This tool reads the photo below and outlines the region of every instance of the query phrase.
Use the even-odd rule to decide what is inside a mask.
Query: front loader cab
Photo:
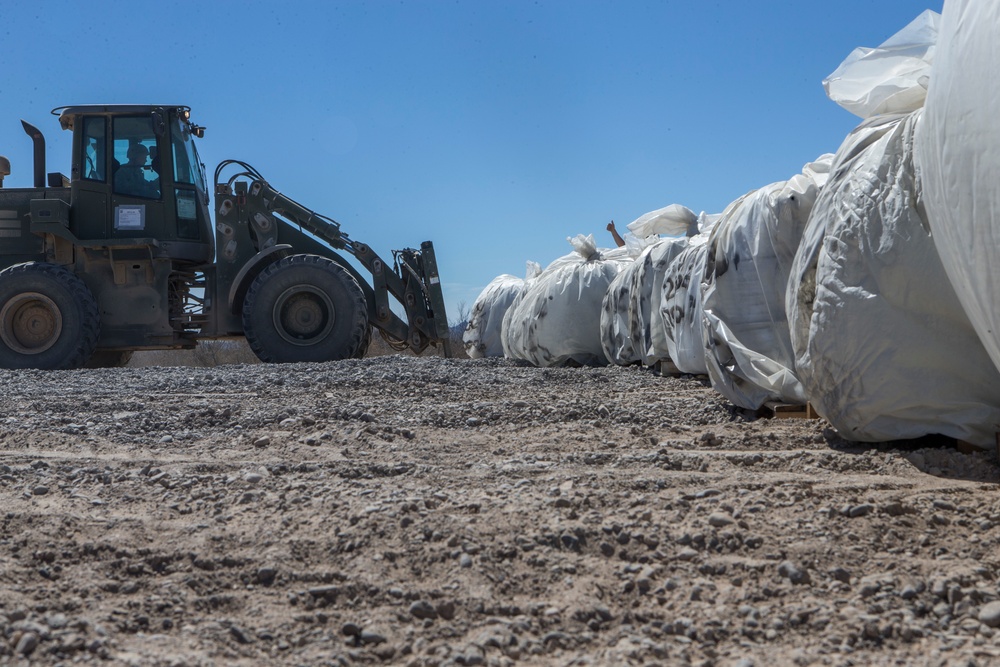
[[[208,208],[207,182],[193,140],[204,131],[190,122],[189,107],[177,105],[82,105],[54,109],[62,127],[73,132],[70,179],[57,174],[44,186],[44,139],[35,127],[22,123],[35,144],[35,188],[3,191],[0,200],[0,297],[0,367],[73,368],[85,364],[117,363],[133,350],[194,348],[205,319],[202,303],[215,252],[215,237]]]
[[[207,182],[193,139],[203,134],[203,129],[190,123],[190,111],[186,106],[152,105],[85,105],[56,108],[62,128],[73,131],[73,154],[70,181],[72,208],[68,216],[68,229],[75,238],[90,241],[108,240],[109,245],[153,245],[158,248],[157,256],[194,264],[209,263],[214,257],[214,236],[208,206]]]

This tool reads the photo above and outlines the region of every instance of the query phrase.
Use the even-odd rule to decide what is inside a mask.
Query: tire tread
[[[54,281],[68,292],[80,310],[81,322],[81,331],[75,339],[75,344],[71,351],[61,359],[41,365],[41,368],[53,370],[79,368],[84,366],[94,352],[100,333],[100,311],[95,297],[80,277],[61,266],[44,262],[26,262],[8,267],[0,271],[0,286],[8,280],[24,276],[30,279],[35,274]]]
[[[243,312],[244,334],[251,349],[260,360],[267,363],[283,363],[290,360],[281,357],[280,351],[270,349],[251,323],[256,302],[262,289],[275,274],[297,266],[315,268],[329,273],[347,287],[346,292],[351,302],[351,315],[353,319],[349,327],[347,346],[349,353],[339,358],[349,358],[354,356],[363,345],[366,334],[370,328],[368,323],[367,304],[364,294],[353,276],[337,262],[323,256],[312,254],[297,254],[285,257],[274,262],[265,268],[250,285],[245,298]],[[338,312],[338,316],[344,315]]]

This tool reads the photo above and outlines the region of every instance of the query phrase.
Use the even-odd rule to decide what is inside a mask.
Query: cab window
[[[150,116],[130,117],[114,117],[113,125],[114,167],[114,192],[118,194],[143,198],[156,199],[160,197],[161,191],[157,145]]]
[[[207,186],[200,159],[197,153],[189,126],[175,117],[171,133],[172,141],[172,154],[174,162],[174,183],[193,185],[204,191]]]
[[[87,180],[105,182],[106,178],[106,126],[104,117],[86,117],[83,122],[83,145],[82,150],[83,160],[83,178]]]

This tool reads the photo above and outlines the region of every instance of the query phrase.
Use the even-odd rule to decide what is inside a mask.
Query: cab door
[[[107,126],[107,118],[103,116],[88,116],[81,119],[80,144],[76,148],[80,157],[74,165],[75,174],[72,180],[73,194],[72,198],[73,204],[70,222],[70,230],[79,239],[98,239],[107,238],[108,233],[110,182],[112,164],[109,149],[110,145]]]
[[[159,139],[153,128],[153,121],[150,114],[133,116],[112,116],[111,167],[111,197],[107,236],[117,238],[165,238],[165,216]]]

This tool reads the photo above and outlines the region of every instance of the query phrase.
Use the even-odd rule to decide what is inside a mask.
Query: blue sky
[[[23,117],[46,133],[48,170],[69,172],[70,138],[48,111],[60,105],[94,103],[161,103],[190,105],[194,121],[208,128],[198,147],[210,173],[222,159],[236,158],[252,164],[276,187],[300,202],[343,223],[343,231],[390,259],[392,250],[434,241],[451,320],[463,302],[468,309],[487,282],[504,272],[523,277],[527,259],[546,264],[572,250],[565,237],[593,232],[601,245],[612,244],[604,226],[612,218],[622,227],[647,211],[676,203],[713,214],[747,191],[787,178],[823,152],[832,152],[860,120],[827,99],[820,82],[857,46],[877,46],[927,8],[941,12],[942,0],[841,0],[835,3],[742,1],[453,0],[225,2],[6,3],[0,15],[0,152],[13,162],[5,187],[31,186],[31,146],[18,121]]]

